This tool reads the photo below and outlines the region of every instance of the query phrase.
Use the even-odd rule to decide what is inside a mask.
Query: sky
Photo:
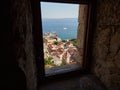
[[[79,5],[77,4],[72,4],[58,3],[52,3],[44,2],[40,2],[41,4],[42,18],[78,18],[78,9]]]

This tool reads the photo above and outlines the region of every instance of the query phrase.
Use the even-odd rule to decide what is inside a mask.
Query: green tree
[[[51,62],[52,58],[53,57],[49,57],[44,59],[45,61],[45,65],[50,64],[54,64]]]
[[[75,39],[71,39],[70,41],[75,47],[77,43],[77,40]]]
[[[62,61],[61,66],[66,65],[66,63]]]
[[[66,40],[62,40],[62,42],[66,42]]]
[[[58,45],[58,42],[56,41],[53,43],[56,45]]]

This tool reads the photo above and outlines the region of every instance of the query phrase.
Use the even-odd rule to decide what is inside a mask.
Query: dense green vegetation
[[[62,42],[66,42],[66,40],[62,40]]]
[[[45,63],[45,69],[52,68],[50,67],[55,67],[56,65],[50,60],[54,59],[51,57],[46,58],[44,59]],[[66,64],[67,63],[63,62],[62,61],[61,66],[66,65]]]
[[[56,45],[58,45],[58,42],[56,41],[53,43]]]
[[[44,59],[45,61],[45,65],[50,64],[54,64],[51,62],[52,58],[53,57],[49,57]]]
[[[51,57],[46,58],[44,59],[45,65],[45,69],[47,69],[55,66],[53,62],[50,60],[54,59]]]
[[[75,39],[70,39],[72,40],[68,40],[75,46],[77,45],[77,40]]]
[[[63,62],[62,61],[61,66],[66,65],[66,64],[67,63]]]
[[[77,40],[75,39],[71,39],[69,40],[75,47],[77,43]],[[62,42],[67,42],[67,40],[62,40]]]

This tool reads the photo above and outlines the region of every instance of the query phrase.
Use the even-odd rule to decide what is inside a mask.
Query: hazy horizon
[[[78,10],[79,4],[72,4],[58,3],[52,3],[44,2],[40,2],[41,4],[41,8],[42,18],[45,19],[57,19],[72,18],[78,18]]]
[[[44,19],[77,19],[77,17],[75,18],[41,18]]]

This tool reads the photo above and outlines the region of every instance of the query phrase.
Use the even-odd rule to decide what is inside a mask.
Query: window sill
[[[73,65],[68,65],[60,66],[48,69],[45,70],[45,75],[46,77],[54,75],[62,74],[73,71],[78,70],[80,70],[82,68],[80,64],[71,64]]]

